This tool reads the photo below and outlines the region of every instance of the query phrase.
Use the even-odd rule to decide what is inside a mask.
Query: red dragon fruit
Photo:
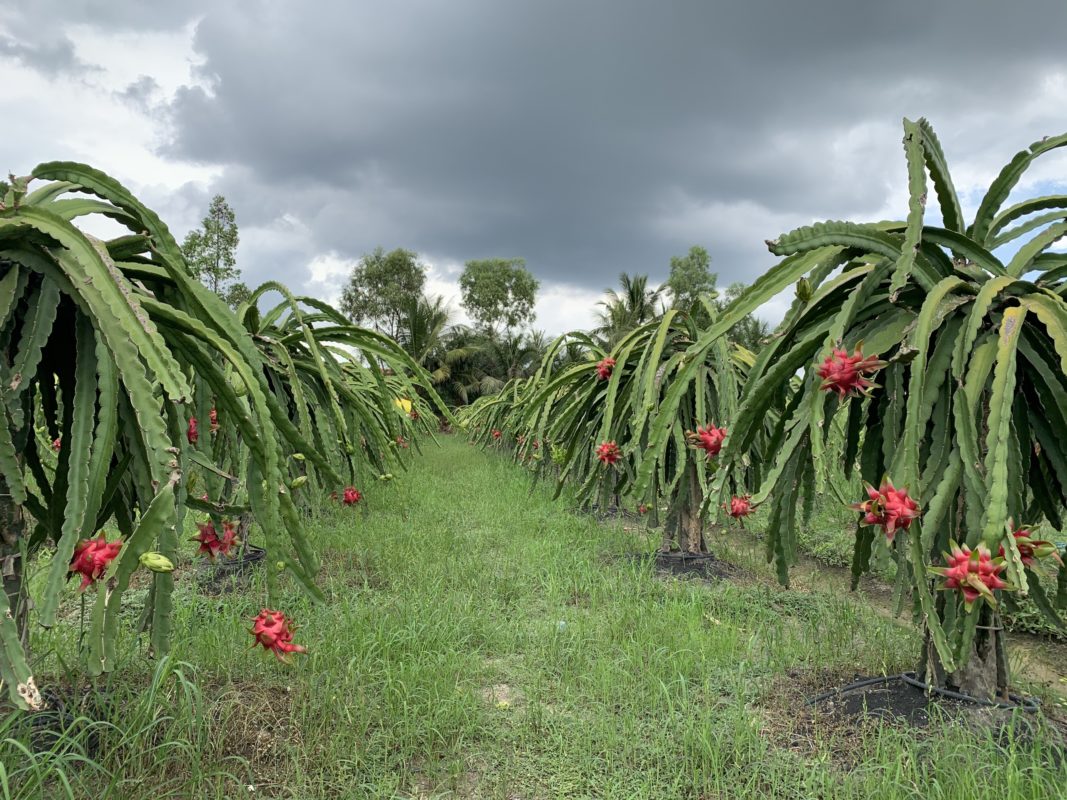
[[[53,441],[51,446],[54,452],[59,452],[62,446],[62,441],[61,437],[56,437]]]
[[[863,525],[878,525],[882,527],[888,541],[892,542],[897,530],[907,530],[920,513],[917,503],[910,497],[906,488],[896,489],[887,477],[877,489],[867,483],[866,488],[869,500],[850,505],[851,509],[864,512]]]
[[[202,554],[214,561],[220,553],[224,556],[229,557],[232,549],[237,542],[235,525],[228,521],[223,521],[223,533],[221,537],[211,520],[207,522],[198,524],[199,533],[191,539],[199,543],[198,554]]]
[[[621,455],[621,448],[613,441],[605,441],[597,447],[595,452],[598,459],[605,464],[612,465],[616,464]]]
[[[266,650],[272,652],[279,661],[286,661],[288,653],[307,653],[306,648],[292,643],[293,635],[296,628],[283,612],[263,609],[255,619],[251,632],[255,639],[254,646],[260,645]]]
[[[1012,533],[1023,564],[1027,567],[1033,567],[1037,560],[1051,555],[1056,561],[1062,564],[1062,559],[1059,554],[1059,548],[1052,541],[1034,539],[1031,531],[1025,527],[1017,530]],[[1005,548],[1001,544],[998,554],[998,558],[1006,558]]]
[[[344,489],[342,501],[344,505],[348,506],[356,504],[360,502],[362,498],[362,494],[355,487],[349,486]]]
[[[198,422],[196,417],[190,417],[187,430],[187,437],[189,444],[194,445],[198,442],[199,435],[198,430]]]
[[[859,345],[851,356],[845,349],[834,349],[832,355],[827,357],[818,368],[818,376],[824,380],[820,388],[827,391],[832,390],[837,392],[841,400],[850,395],[858,396],[867,393],[876,385],[863,376],[877,371],[886,366],[886,362],[873,357],[864,357]]]
[[[102,531],[98,538],[81,541],[76,546],[68,572],[82,575],[82,581],[78,591],[82,592],[90,585],[104,574],[110,564],[117,556],[123,544],[121,540],[117,539],[111,542],[106,541],[104,533]]]
[[[728,515],[739,520],[754,513],[754,507],[751,502],[750,495],[733,496],[728,503],[724,503],[723,508],[727,511]]]
[[[1014,588],[999,576],[1006,566],[1002,558],[992,558],[989,549],[982,543],[972,552],[966,545],[960,546],[954,541],[950,543],[951,553],[944,553],[946,567],[929,567],[930,572],[941,575],[946,579],[941,588],[947,590],[958,590],[963,594],[965,606],[969,612],[976,599],[983,598],[995,607],[994,590],[1009,590]]]
[[[651,506],[643,503],[637,506],[637,512],[641,515],[645,515],[651,510]]]
[[[502,437],[502,432],[498,429],[493,429],[492,432],[492,438],[496,440],[498,440]]]
[[[616,364],[615,359],[608,357],[597,363],[596,370],[597,379],[601,381],[607,380],[611,377],[613,369]]]
[[[217,433],[219,428],[218,417],[218,412],[216,408],[212,407],[209,412],[210,432],[213,434]]]
[[[225,556],[229,557],[232,549],[236,545],[240,543],[237,537],[237,528],[231,521],[223,520],[223,533],[219,543],[219,551]]]
[[[727,428],[717,428],[710,423],[707,427],[698,427],[696,432],[687,432],[686,436],[690,445],[697,449],[703,449],[709,458],[716,456],[720,453],[727,433]]]

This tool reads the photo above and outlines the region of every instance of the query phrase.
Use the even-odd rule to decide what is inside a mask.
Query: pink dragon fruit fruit
[[[97,538],[82,541],[77,544],[68,571],[82,575],[82,581],[78,591],[82,592],[95,581],[101,578],[111,563],[117,556],[123,544],[121,540],[117,539],[111,542],[106,541],[105,535],[102,531]]]
[[[278,661],[287,661],[288,653],[306,653],[306,647],[292,643],[293,635],[296,628],[283,612],[274,610],[263,609],[255,619],[251,632],[255,640],[254,646],[261,645],[266,651],[273,652]]]
[[[848,506],[852,509],[864,513],[863,524],[881,526],[888,540],[892,542],[897,530],[907,530],[911,524],[920,514],[919,508],[914,499],[910,497],[906,488],[896,489],[887,477],[877,489],[867,483],[868,500]]]
[[[858,396],[867,393],[876,385],[863,376],[877,371],[886,366],[886,362],[873,357],[864,357],[859,345],[851,356],[845,349],[834,349],[832,355],[827,357],[816,371],[823,380],[821,387],[824,391],[836,390],[841,400],[850,395]]]
[[[608,357],[597,363],[596,370],[597,379],[601,381],[609,379],[612,375],[613,369],[616,364],[615,359]]]
[[[981,598],[995,606],[996,601],[992,591],[999,590],[1012,590],[1012,586],[1001,578],[1000,574],[1006,566],[1002,558],[992,558],[989,549],[982,543],[972,552],[966,545],[959,546],[956,542],[950,542],[951,553],[944,553],[946,567],[930,567],[929,571],[944,577],[945,581],[941,588],[945,590],[959,590],[962,594],[968,612],[975,602]]]
[[[596,448],[596,457],[603,463],[610,465],[615,465],[621,456],[621,448],[613,441],[605,441]]]
[[[721,451],[727,432],[727,428],[716,428],[712,423],[705,427],[698,427],[696,432],[687,432],[686,437],[691,447],[704,450],[709,458],[717,456]]]

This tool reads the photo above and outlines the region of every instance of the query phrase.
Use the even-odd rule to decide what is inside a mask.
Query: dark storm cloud
[[[945,3],[684,3],[476,3],[318,4],[315,15],[275,4],[252,26],[245,8],[207,14],[195,36],[210,86],[182,91],[171,109],[175,128],[170,153],[199,161],[240,165],[244,181],[231,187],[239,209],[269,216],[286,206],[311,226],[318,247],[355,255],[378,243],[409,246],[457,260],[495,254],[524,255],[541,277],[604,286],[620,270],[663,272],[670,253],[684,252],[694,236],[664,234],[656,224],[682,198],[695,205],[750,201],[772,213],[821,216],[874,214],[900,170],[899,117],[929,113],[943,129],[971,106],[992,104],[1063,61],[1060,22],[1067,22],[1067,4],[1034,4],[1027,15],[1005,4]],[[710,229],[705,239],[726,279],[750,275],[745,243],[714,240]],[[867,121],[888,134],[844,154],[830,147],[852,128]],[[1032,24],[1040,10],[1046,23]]]
[[[768,262],[761,241],[789,226],[827,217],[863,218],[880,213],[892,191],[903,186],[900,117],[931,116],[953,163],[998,164],[1034,139],[1060,130],[1019,130],[1008,116],[1046,77],[1067,71],[1062,41],[1067,5],[1061,0],[1009,3],[968,0],[786,3],[764,0],[742,3],[543,0],[525,3],[422,0],[399,3],[219,3],[196,10],[182,4],[80,3],[78,19],[106,13],[108,23],[132,28],[180,26],[198,14],[195,42],[202,85],[180,89],[166,112],[170,135],[162,152],[172,157],[226,167],[215,186],[237,209],[244,242],[255,243],[254,277],[276,276],[297,283],[294,267],[325,251],[353,258],[377,245],[414,247],[429,258],[458,261],[490,255],[524,256],[538,277],[602,289],[622,270],[665,276],[668,259],[696,242],[707,246],[724,281],[750,278]]]

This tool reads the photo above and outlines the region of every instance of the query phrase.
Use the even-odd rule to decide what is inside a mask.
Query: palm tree
[[[492,337],[488,342],[488,349],[495,363],[494,377],[498,378],[501,386],[509,379],[527,377],[533,373],[547,349],[547,340],[543,331],[535,331],[528,333],[507,331],[501,337]]]
[[[490,331],[479,331],[463,325],[451,325],[452,311],[442,296],[422,297],[411,300],[401,316],[397,340],[417,363],[428,371],[440,395],[451,405],[466,404],[480,395],[496,393],[509,379],[530,376],[541,360],[548,347],[544,331],[527,332],[507,330],[502,334]]]
[[[403,310],[398,330],[397,340],[419,365],[425,365],[433,352],[441,347],[443,336],[448,326],[452,313],[443,296],[428,297],[424,295],[411,300]]]
[[[453,325],[442,338],[440,357],[427,367],[439,393],[451,406],[464,405],[483,394],[489,394],[497,390],[501,384],[495,381],[486,369],[490,362],[485,335],[466,325]]]
[[[567,366],[588,361],[590,357],[591,346],[582,340],[568,339],[558,351],[553,366],[555,372]]]
[[[603,340],[606,347],[610,348],[627,332],[641,324],[655,318],[659,314],[656,305],[663,291],[663,287],[649,289],[647,275],[631,276],[624,271],[620,276],[621,292],[610,288],[606,290],[607,298],[599,303],[603,310],[596,313],[600,324],[592,332]]]
[[[476,357],[484,350],[485,345],[480,336],[466,326],[450,324],[453,313],[444,297],[439,295],[432,297],[422,296],[412,300],[403,311],[398,332],[398,341],[417,363],[428,371],[439,392],[450,405],[464,404],[469,401],[470,394],[480,388],[483,377],[475,366]]]

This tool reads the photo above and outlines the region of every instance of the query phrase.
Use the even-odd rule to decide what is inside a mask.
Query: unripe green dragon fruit
[[[173,563],[170,559],[158,552],[145,552],[139,558],[139,562],[145,567],[153,572],[162,573],[168,573],[173,571],[175,567]]]

